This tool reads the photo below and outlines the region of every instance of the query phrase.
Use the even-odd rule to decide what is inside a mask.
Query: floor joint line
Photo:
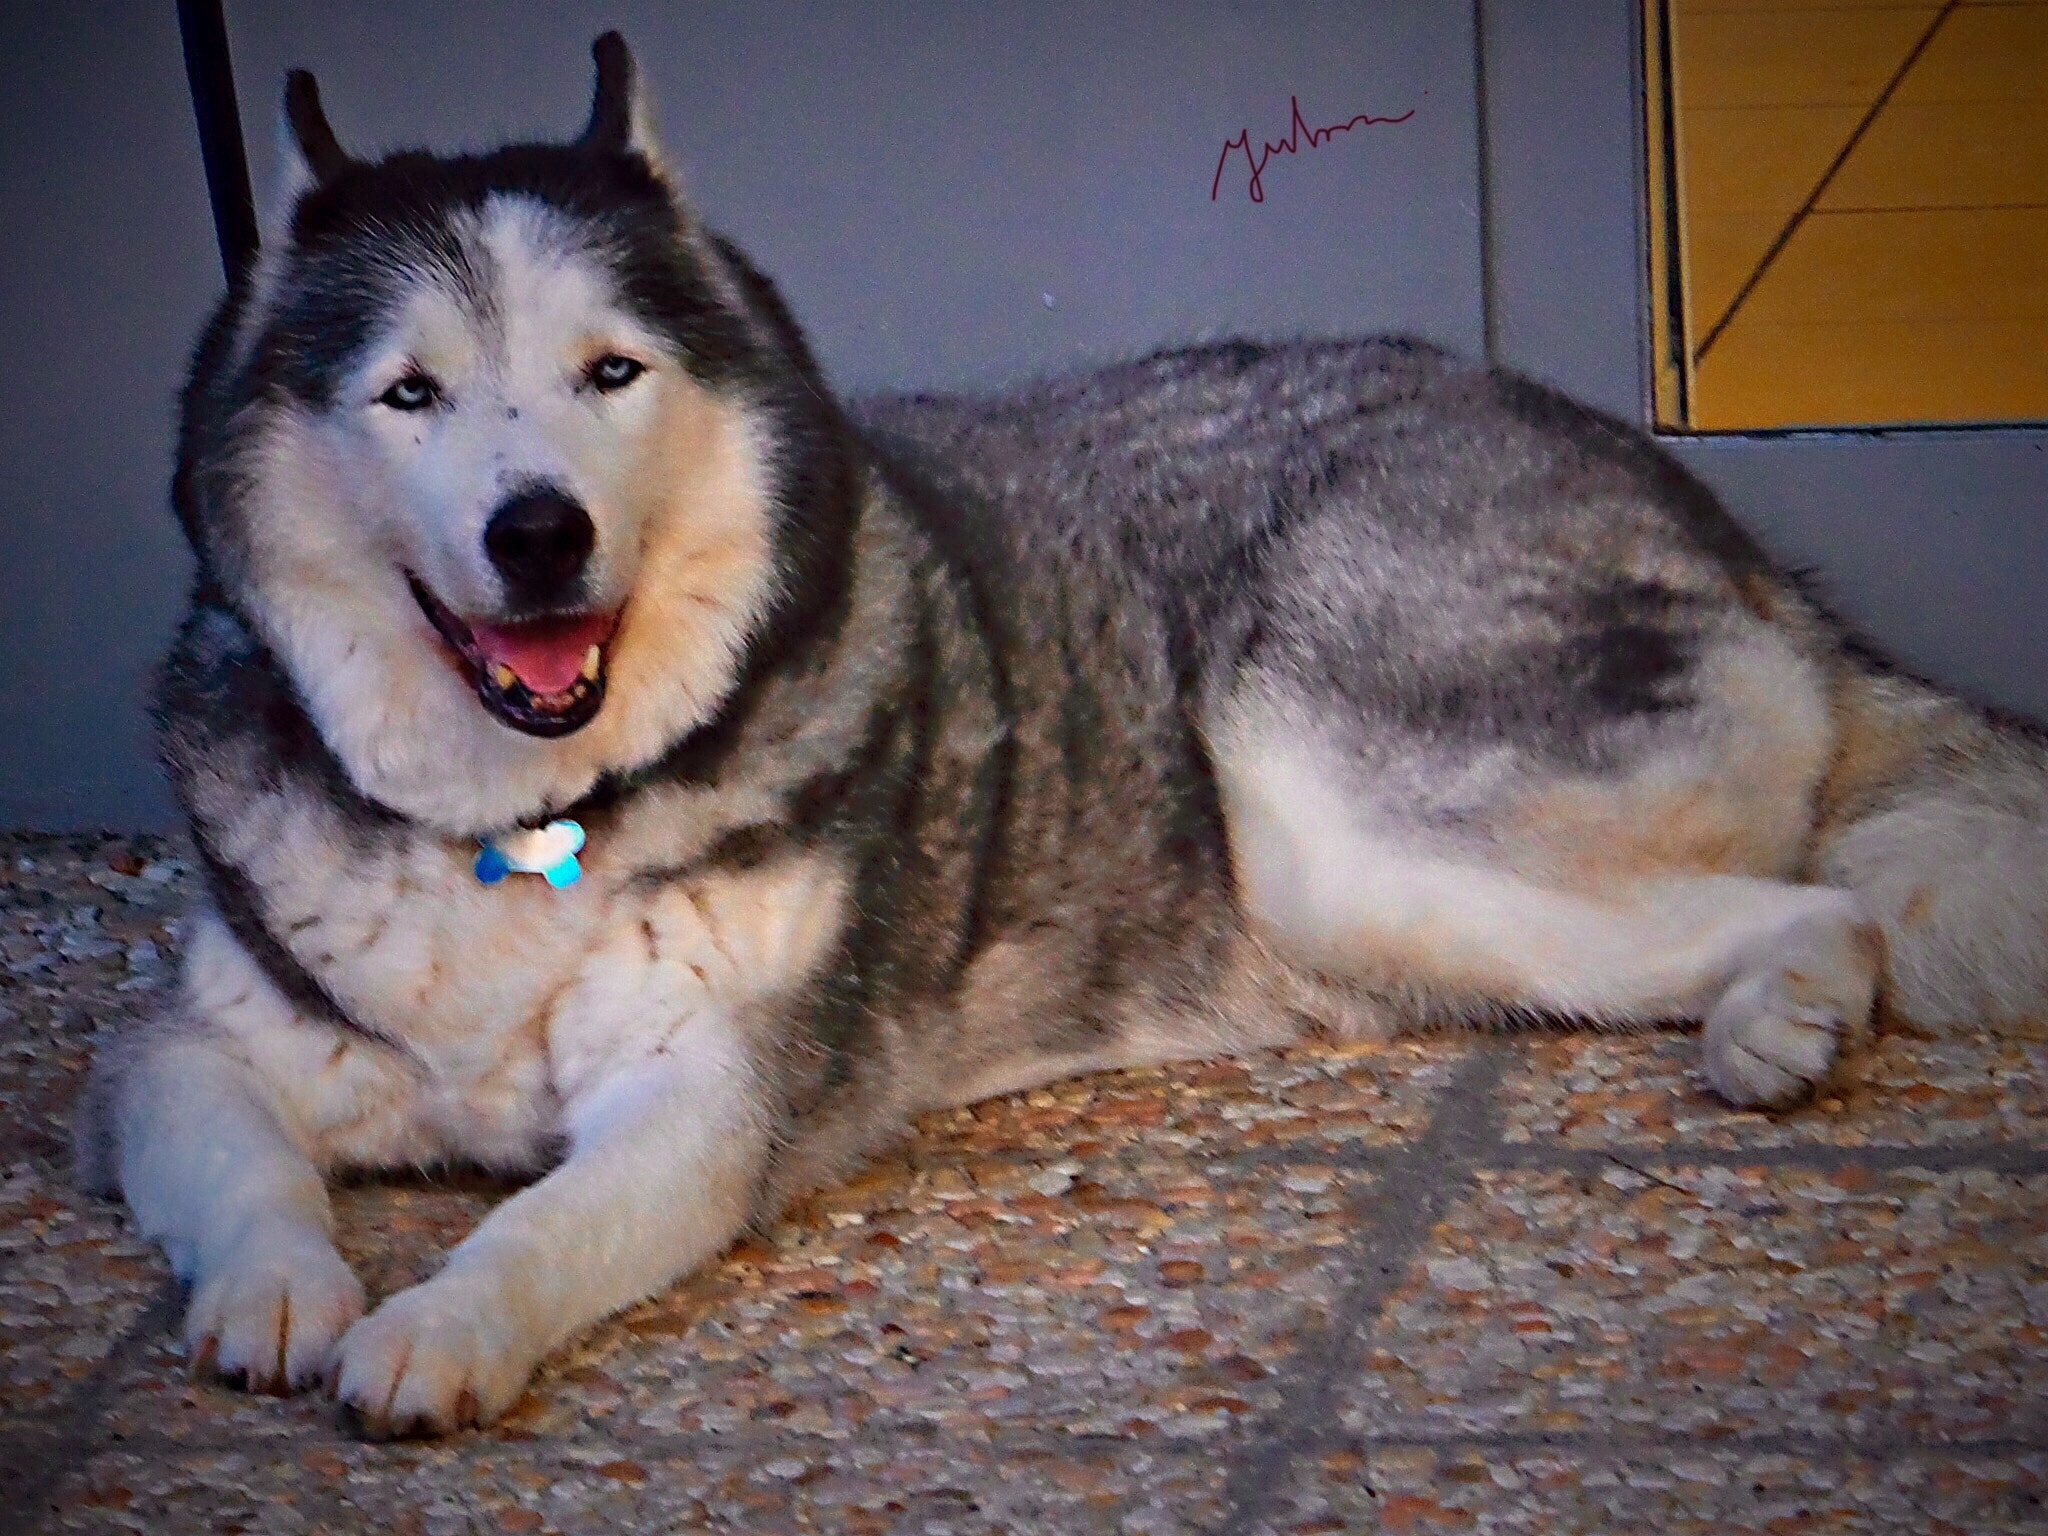
[[[1934,1456],[2004,1456],[2048,1453],[2048,1443],[2012,1436],[1973,1436],[1945,1439],[1919,1435],[1880,1433],[1861,1436],[1787,1430],[1769,1430],[1704,1435],[1696,1431],[1668,1430],[1631,1431],[1604,1426],[1572,1431],[1511,1431],[1361,1434],[1341,1433],[1331,1437],[1330,1448],[1366,1452],[1386,1450],[1475,1451],[1562,1451],[1607,1454],[1619,1458],[1648,1453],[1729,1451],[1821,1457],[1882,1459],[1907,1454]]]
[[[121,1382],[148,1343],[175,1323],[182,1303],[178,1285],[167,1281],[140,1314],[118,1337],[46,1427],[0,1437],[0,1465],[24,1467],[26,1473],[12,1493],[12,1502],[0,1512],[0,1536],[25,1536],[41,1527],[50,1512],[49,1500],[65,1478],[87,1463],[98,1448],[101,1426],[115,1402]]]
[[[1876,1171],[1983,1172],[2023,1175],[2048,1174],[2048,1148],[2025,1143],[1973,1142],[1911,1146],[1897,1145],[1783,1144],[1766,1147],[1732,1148],[1686,1143],[1622,1142],[1592,1146],[1566,1146],[1504,1142],[1491,1150],[1480,1167],[1488,1172],[1520,1170],[1594,1172],[1640,1164],[1666,1172],[1676,1168],[1784,1168],[1825,1172],[1852,1168]]]
[[[1293,1374],[1277,1408],[1265,1419],[1265,1433],[1253,1430],[1225,1476],[1223,1532],[1238,1536],[1258,1529],[1292,1465],[1331,1438],[1335,1393],[1352,1367],[1363,1337],[1426,1246],[1435,1227],[1475,1184],[1485,1158],[1500,1142],[1498,1091],[1508,1065],[1508,1052],[1496,1042],[1478,1045],[1460,1064],[1440,1096],[1424,1134],[1380,1164],[1390,1177],[1375,1184],[1362,1200],[1366,1213],[1345,1250],[1359,1265],[1357,1275],[1333,1308],[1319,1348],[1312,1344],[1294,1357],[1307,1367]]]

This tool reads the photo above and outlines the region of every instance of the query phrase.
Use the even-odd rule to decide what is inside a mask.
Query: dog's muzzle
[[[483,706],[504,724],[535,737],[560,737],[584,727],[595,717],[604,702],[609,648],[617,629],[619,613],[579,612],[504,623],[459,617],[409,572],[407,582],[420,608],[472,686]]]

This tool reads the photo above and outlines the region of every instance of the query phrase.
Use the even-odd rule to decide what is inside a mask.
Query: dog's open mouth
[[[533,736],[557,737],[579,730],[596,716],[604,700],[609,646],[617,627],[618,613],[577,613],[502,624],[462,619],[438,600],[418,579],[408,574],[408,582],[418,604],[467,677],[484,707],[503,723]]]

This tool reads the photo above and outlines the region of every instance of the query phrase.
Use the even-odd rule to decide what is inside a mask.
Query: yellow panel
[[[2048,0],[1995,0],[1952,8],[1805,216],[1798,214],[1941,9],[1886,0],[1674,0],[1668,9],[1645,2],[1671,19],[1681,265],[1679,305],[1688,336],[1670,352],[1692,363],[1685,423],[1699,430],[2048,419]],[[1698,346],[1747,284],[1746,297],[1703,358]],[[1767,268],[1759,265],[1790,225],[1793,232]]]
[[[1862,117],[1862,108],[1824,107],[1696,108],[1683,113],[1682,130],[1688,211],[1704,214],[1774,213],[1786,219],[1804,202]]]
[[[1808,106],[1831,105],[1868,109],[1939,11],[1935,6],[1860,10],[1784,8],[1753,12],[1714,12],[1680,16],[1674,24],[1678,106],[1683,113],[1702,107]]]
[[[1995,321],[1767,325],[1745,308],[1694,372],[1693,426],[1707,430],[1780,427],[2031,420],[2048,418],[2048,350],[2039,331],[2029,335],[2008,323]]]
[[[1742,315],[1764,326],[1905,321],[2000,320],[2015,323],[2035,347],[2048,354],[2048,208],[1817,213],[1805,221],[1746,302]]]
[[[1724,14],[1736,15],[1781,14],[1787,12],[1885,10],[1913,9],[1911,0],[1828,0],[1822,5],[1810,0],[1740,0],[1676,0],[1672,8],[1677,17],[1685,19],[1697,16]],[[2011,0],[1988,0],[1988,3],[2005,4]],[[1962,0],[1967,5],[1973,0]]]
[[[1680,427],[1686,425],[1685,392],[1690,360],[1685,354],[1687,325],[1679,310],[1684,293],[1675,238],[1675,148],[1666,135],[1663,12],[1658,0],[1643,0],[1643,57],[1649,251],[1652,412],[1657,426]]]
[[[1689,215],[1686,224],[1685,278],[1688,284],[1694,347],[1722,315],[1786,222],[1779,214]]]
[[[1731,298],[1811,192],[1861,118],[1860,109],[1839,107],[1796,108],[1705,108],[1686,112],[1681,123],[1684,223],[1694,324],[1702,334],[1719,320]]]
[[[1899,88],[1895,99],[1902,102],[2048,100],[2048,4],[1964,6],[1950,16]]]
[[[1816,214],[1804,224],[1695,371],[1693,424],[1707,428],[1895,423],[1912,421],[2037,419],[2048,415],[2048,209]]]
[[[2048,95],[2030,101],[1946,103],[1897,101],[1887,104],[1824,194],[1820,209],[2048,203]]]

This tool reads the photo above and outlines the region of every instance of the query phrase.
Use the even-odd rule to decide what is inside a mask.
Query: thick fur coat
[[[2039,741],[1865,661],[1690,478],[1642,436],[1539,387],[1403,340],[1223,344],[1178,351],[998,397],[836,401],[770,284],[680,202],[649,138],[624,45],[602,39],[591,126],[572,144],[358,162],[340,148],[304,75],[287,92],[293,164],[256,269],[236,284],[202,344],[186,399],[175,498],[200,574],[158,694],[164,759],[210,877],[174,1005],[101,1061],[80,1139],[87,1176],[124,1194],[192,1287],[185,1335],[200,1367],[279,1391],[326,1379],[369,1432],[439,1431],[501,1414],[546,1352],[594,1320],[661,1287],[901,1132],[910,1114],[1079,1071],[1431,1023],[1559,1017],[1612,1025],[1699,1019],[1709,1076],[1736,1104],[1789,1106],[1849,1060],[1879,992],[1930,1024],[2032,1012],[2048,987],[2048,763]],[[440,1274],[373,1309],[330,1241],[329,1173],[454,1160],[539,1175],[459,1245]],[[478,848],[558,818],[588,834],[576,884],[477,879]]]

